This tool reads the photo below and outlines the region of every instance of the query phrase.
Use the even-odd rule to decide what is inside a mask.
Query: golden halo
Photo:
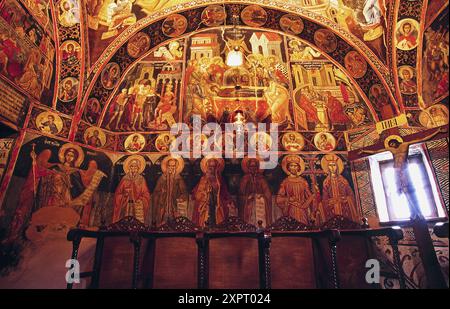
[[[241,163],[241,167],[243,171],[245,174],[249,173],[248,166],[248,162],[249,164],[250,160],[257,160],[258,162],[258,171],[259,173],[263,173],[263,171],[259,166],[261,159],[258,157],[254,158],[250,158],[247,156],[246,156],[242,159]]]
[[[222,158],[209,155],[201,159],[200,166],[203,173],[206,173],[207,169],[207,163],[210,159],[214,159],[217,160],[218,164],[218,165],[217,169],[220,174],[223,171],[225,162],[224,161]]]
[[[65,159],[65,154],[68,149],[72,149],[76,151],[78,154],[76,161],[75,159],[74,165],[75,167],[79,167],[82,163],[84,160],[84,153],[80,146],[70,143],[66,143],[59,149],[58,156],[60,162],[63,163],[64,163]]]
[[[91,132],[93,135],[93,133],[96,129],[99,133],[98,139],[99,137],[101,144],[100,148],[101,147],[103,147],[106,143],[106,136],[104,132],[101,128],[94,126],[90,127],[84,132],[84,133],[83,137],[85,142],[89,145],[88,140],[91,136]],[[90,145],[90,146],[94,146],[92,145]]]
[[[330,162],[335,162],[338,168],[338,174],[341,174],[343,171],[344,167],[342,159],[338,156],[334,154],[326,154],[321,160],[321,167],[323,171],[327,173],[329,172],[328,167]]]
[[[54,124],[55,124],[57,129],[57,133],[59,133],[62,131],[63,127],[63,122],[61,118],[58,114],[51,112],[42,112],[37,116],[35,121],[36,125],[36,126],[40,131],[51,134],[51,133],[46,131],[46,130],[41,128],[41,124],[47,120],[48,118],[48,116],[53,116],[54,120]]]
[[[170,159],[171,161],[172,159],[177,161],[177,165],[176,169],[175,174],[178,175],[183,171],[184,167],[184,161],[180,156],[170,155],[164,158],[161,163],[161,168],[163,173],[166,174],[167,166],[167,165]]]
[[[401,79],[404,79],[404,71],[409,71],[411,80],[413,78],[415,74],[414,73],[414,69],[411,67],[407,65],[403,66],[402,66],[398,69],[399,71],[399,75]]]
[[[303,136],[299,133],[294,131],[290,131],[285,133],[282,138],[282,142],[283,148],[291,152],[300,151],[304,148],[305,142]],[[289,143],[288,138],[292,134],[295,138],[296,139],[292,142],[297,145],[292,145],[292,146],[287,143]]]
[[[295,163],[299,164],[300,168],[300,171],[298,175],[300,175],[304,172],[305,168],[305,164],[303,159],[300,156],[296,155],[288,155],[284,157],[281,164],[282,166],[283,171],[288,175],[291,175],[287,167],[288,163]]]
[[[402,137],[401,137],[397,135],[392,135],[388,136],[385,140],[384,143],[385,148],[388,149],[392,147],[389,146],[389,142],[392,140],[396,140],[400,143],[403,143],[403,141]]]
[[[146,162],[143,156],[137,155],[132,155],[125,159],[125,160],[123,164],[123,168],[125,173],[128,174],[130,170],[129,168],[131,163],[134,161],[137,161],[139,165],[139,169],[138,173],[140,174],[144,171],[146,166]]]

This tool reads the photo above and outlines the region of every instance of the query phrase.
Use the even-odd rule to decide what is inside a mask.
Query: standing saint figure
[[[228,217],[229,208],[234,207],[234,204],[228,192],[226,184],[220,174],[223,170],[224,166],[224,162],[222,158],[204,157],[200,164],[202,171],[204,174],[193,191],[194,204],[193,221],[195,223],[202,227],[209,226],[213,226],[222,222]]]
[[[335,216],[340,215],[345,217],[355,222],[360,222],[360,217],[357,210],[353,191],[348,182],[341,174],[343,170],[343,162],[336,154],[329,154],[322,157],[321,164],[322,170],[328,174],[323,183],[322,195],[323,215],[323,223]]]
[[[181,215],[182,204],[187,201],[188,194],[185,183],[180,174],[184,167],[184,160],[180,157],[168,156],[163,159],[161,166],[163,174],[158,180],[153,193],[153,222],[158,226],[166,223],[168,219],[173,219]]]
[[[311,220],[315,215],[313,210],[312,203],[314,196],[310,191],[308,183],[301,175],[305,169],[305,164],[302,158],[296,155],[288,155],[282,159],[282,169],[288,176],[282,181],[276,198],[277,206],[282,209],[283,216],[289,216],[304,224],[309,224]]]
[[[258,226],[258,221],[262,221],[262,226],[265,227],[271,224],[272,220],[272,195],[269,186],[262,173],[262,171],[259,167],[260,163],[257,158],[244,158],[241,163],[242,169],[245,174],[241,180],[239,190],[240,212],[240,217],[246,222]]]
[[[126,174],[121,180],[115,192],[114,203],[113,222],[119,221],[122,217],[131,216],[144,223],[149,222],[150,194],[145,178],[142,175],[146,165],[145,159],[141,156],[137,155],[132,155],[125,160],[123,166],[124,171]]]

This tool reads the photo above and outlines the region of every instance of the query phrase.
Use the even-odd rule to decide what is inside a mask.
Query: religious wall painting
[[[145,138],[142,134],[136,133],[131,135],[130,135],[125,139],[124,144],[124,149],[128,152],[134,153],[139,152],[145,148],[146,142]]]
[[[67,40],[62,43],[60,47],[63,65],[64,64],[68,66],[73,66],[79,64],[81,57],[81,47],[77,41],[71,40]]]
[[[367,70],[367,63],[365,59],[358,52],[354,51],[349,51],[346,55],[344,59],[345,67],[350,74],[353,78],[362,78],[365,74]]]
[[[172,135],[168,133],[163,133],[159,134],[155,141],[155,148],[160,152],[168,152],[170,151],[172,142],[175,140],[175,136]]]
[[[421,125],[427,128],[432,128],[440,126],[447,125],[449,121],[449,111],[447,107],[443,104],[438,103],[434,105],[430,106],[424,110],[419,114],[419,121]]]
[[[304,29],[304,25],[303,20],[299,16],[292,14],[284,14],[280,19],[280,26],[283,31],[287,33],[295,35],[299,35],[303,30]]]
[[[249,145],[251,147],[256,150],[264,152],[272,150],[274,143],[271,136],[268,133],[264,132],[257,132],[250,136]]]
[[[301,129],[317,131],[344,130],[358,125],[364,122],[370,121],[366,106],[357,91],[352,82],[341,70],[326,59],[314,60],[301,60],[291,63],[291,70],[293,86],[294,110],[295,118],[297,123]]]
[[[93,0],[86,1],[87,20],[89,39],[89,50],[92,64],[98,59],[103,51],[117,36],[139,20],[146,17],[150,14],[176,4],[178,0],[118,0],[120,1],[110,0],[101,1]]]
[[[103,154],[86,150],[77,145],[45,137],[30,137],[22,147],[15,168],[7,197],[3,206],[8,209],[7,213],[11,223],[10,232],[15,237],[20,236],[20,232],[27,226],[31,214],[45,207],[71,208],[77,213],[79,221],[77,226],[86,227],[100,224],[101,220],[100,215],[102,207],[107,207],[105,198],[108,185],[108,174],[112,166],[111,160]]]
[[[423,46],[422,51],[423,55],[422,68],[422,96],[425,104],[428,106],[434,103],[442,97],[448,95],[449,81],[449,39],[448,8],[442,12],[424,33]]]
[[[344,164],[341,158],[334,154],[329,154],[323,156],[320,162],[322,170],[328,175],[324,180],[322,186],[322,198],[321,203],[323,211],[322,212],[322,222],[325,222],[337,215],[345,217],[355,222],[360,222],[360,216],[357,206],[353,190],[348,181],[342,174],[344,168]]]
[[[292,132],[288,132],[284,133],[281,140],[283,148],[288,151],[291,152],[297,152],[302,150],[305,145],[305,141],[304,138],[301,133],[293,131]]]
[[[159,47],[159,48],[149,55],[142,60],[144,61],[178,61],[182,60],[185,52],[184,40],[174,40],[169,43]]]
[[[291,62],[298,62],[316,60],[318,59],[325,60],[325,57],[321,53],[321,52],[307,44],[306,44],[301,41],[296,39],[289,38],[287,39],[288,51],[289,57]]]
[[[222,36],[221,31],[211,31],[195,34],[188,39],[188,49],[183,117],[184,122],[191,124],[193,115],[199,115],[204,122],[215,122],[221,124],[235,121],[235,116],[244,115],[243,122],[271,122],[278,123],[280,128],[293,128],[294,124],[292,114],[286,63],[287,59],[282,36],[274,33],[248,31],[241,29],[227,29]],[[243,56],[242,65],[236,66],[229,62],[229,55],[232,50],[241,52]]]
[[[326,152],[333,151],[336,147],[336,140],[332,134],[328,132],[318,132],[314,137],[314,144],[316,148],[320,151]]]
[[[154,131],[169,130],[172,125],[177,122],[178,118],[179,97],[181,89],[182,70],[181,63],[162,63],[144,62],[139,64],[125,76],[124,80],[120,85],[116,95],[112,99],[109,105],[108,110],[102,123],[102,127],[115,131],[137,131],[150,130]]]
[[[77,96],[78,90],[78,86],[79,82],[76,78],[72,77],[68,77],[60,81],[61,85],[59,89],[59,93],[58,97],[60,101],[65,102],[69,102],[74,100]]]
[[[151,166],[151,162],[149,159],[139,155],[131,155],[120,160],[116,166],[116,170],[119,169],[119,174],[123,174],[114,192],[113,213],[112,222],[116,222],[127,216],[132,216],[142,223],[150,225],[151,215],[151,194],[146,179],[143,174]]]
[[[266,11],[261,7],[257,5],[252,5],[245,7],[241,12],[241,18],[244,23],[248,26],[253,27],[260,27],[264,25],[267,21],[268,16]]]
[[[221,25],[224,24],[225,20],[227,16],[224,6],[218,5],[210,5],[203,10],[201,17],[202,21],[206,26],[211,27],[216,27]]]
[[[335,51],[337,47],[337,39],[334,33],[327,29],[318,29],[314,34],[314,42],[319,49],[327,53],[331,53]]]
[[[395,43],[397,48],[401,50],[408,51],[413,49],[417,47],[419,43],[418,34],[419,36],[419,23],[415,20],[410,18],[406,18],[397,22],[397,25],[395,35]]]
[[[244,157],[241,162],[241,167],[244,174],[241,179],[239,185],[239,210],[244,221],[253,225],[256,226],[268,227],[272,222],[272,194],[268,183],[263,174],[263,170],[260,169],[260,162],[258,158],[252,158]]]
[[[193,194],[194,208],[192,221],[201,227],[212,226],[219,224],[225,220],[228,216],[230,208],[236,208],[222,174],[225,162],[222,158],[206,157],[201,160],[200,165],[203,175],[191,194]]]
[[[104,146],[106,144],[107,140],[106,135],[103,130],[97,127],[89,127],[84,133],[84,140],[86,144],[93,147],[100,148]]]
[[[398,68],[398,75],[400,79],[399,83],[400,91],[403,94],[409,95],[414,94],[417,92],[416,73],[414,68],[408,65],[403,65]]]
[[[143,32],[139,32],[136,34],[128,41],[127,46],[127,51],[130,56],[134,58],[137,58],[144,54],[150,47],[150,39],[149,35]]]
[[[26,38],[18,36],[17,32],[0,17],[0,73],[34,97],[39,100],[50,103],[53,96],[53,90],[51,86],[54,74],[53,69],[53,65],[51,61],[48,57],[52,58],[54,55],[54,51],[49,50],[44,54],[42,50],[29,43]]]
[[[21,0],[28,9],[34,17],[45,30],[47,30],[51,37],[53,37],[53,29],[52,24],[53,26],[52,16],[50,6],[50,2],[45,0]]]
[[[36,123],[36,127],[42,132],[48,134],[55,135],[61,132],[63,129],[64,124],[61,118],[58,114],[51,112],[41,112],[41,113],[37,115],[35,122]]]
[[[163,34],[169,37],[177,37],[181,35],[186,31],[188,23],[186,17],[180,14],[173,14],[165,19],[162,25],[162,30]]]
[[[188,208],[189,196],[186,184],[181,174],[184,168],[185,164],[184,160],[180,157],[170,155],[163,158],[160,165],[162,173],[157,180],[155,188],[152,195],[153,201],[153,207],[152,224],[159,226],[165,223],[170,219],[173,219],[181,216],[188,217]]]
[[[79,4],[77,0],[61,0],[56,4],[58,15],[58,20],[60,25],[64,27],[69,28],[74,26],[80,22],[80,13]]]
[[[47,33],[45,28],[35,21],[37,20],[29,13],[26,10],[18,1],[12,0],[6,0],[0,9],[0,15],[6,23],[10,25],[15,31],[18,37],[22,40],[26,40],[30,42],[40,49],[49,60],[52,61],[54,56],[55,51],[53,43],[51,38],[51,34]],[[50,29],[53,25],[47,25]]]
[[[276,206],[281,209],[282,215],[291,217],[304,224],[309,225],[311,222],[313,211],[313,204],[314,196],[306,179],[301,176],[305,170],[305,162],[299,155],[288,155],[283,158],[281,164],[283,170],[287,176],[281,183],[276,196]]]
[[[95,124],[96,123],[101,112],[101,107],[99,102],[97,98],[89,98],[86,104],[86,107],[83,116],[84,120],[91,124]]]
[[[116,86],[118,81],[120,77],[121,72],[120,68],[118,64],[114,62],[110,62],[112,63],[108,63],[102,71],[101,76],[101,82],[103,87],[108,90],[112,89]]]

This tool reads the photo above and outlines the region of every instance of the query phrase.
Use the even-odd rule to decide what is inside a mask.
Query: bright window
[[[374,190],[375,200],[380,222],[401,221],[409,220],[410,214],[409,202],[407,197],[398,187],[397,176],[394,167],[393,158],[391,152],[384,152],[369,157],[371,172],[371,176]],[[410,147],[407,165],[407,174],[412,195],[416,201],[423,216],[427,219],[445,218],[445,213],[439,195],[437,186],[430,166],[422,146],[418,144]]]

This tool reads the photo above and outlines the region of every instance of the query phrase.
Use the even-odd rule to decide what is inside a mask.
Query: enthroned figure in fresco
[[[228,216],[229,208],[234,207],[233,201],[230,196],[226,185],[223,179],[220,175],[224,167],[224,159],[204,157],[201,162],[201,169],[204,174],[193,191],[194,204],[193,222],[202,227],[219,224],[225,220]]]
[[[340,215],[345,217],[355,222],[359,222],[360,220],[357,209],[353,191],[348,182],[341,174],[343,170],[343,162],[339,157],[333,154],[329,154],[324,156],[321,161],[322,170],[328,174],[323,183],[322,196],[322,202],[324,213],[323,223],[335,216]]]
[[[145,168],[145,160],[142,156],[134,155],[126,159],[123,165],[125,175],[121,180],[115,192],[114,201],[113,222],[118,221],[124,217],[129,216],[135,217],[138,220],[145,224],[149,222],[150,194],[145,178],[141,175]]]
[[[240,209],[240,217],[246,222],[258,226],[258,221],[262,221],[262,226],[266,227],[272,223],[272,195],[269,186],[262,173],[262,171],[259,167],[259,160],[255,158],[244,158],[241,164],[243,170],[245,174],[241,179],[239,191]]]
[[[163,173],[159,178],[153,193],[153,222],[158,226],[166,223],[168,219],[172,219],[180,216],[182,211],[186,217],[186,203],[188,195],[185,183],[180,174],[184,167],[184,163],[183,159],[170,156],[166,156],[162,161],[161,166]],[[183,211],[179,208],[185,208]]]
[[[303,159],[296,155],[288,155],[282,159],[282,166],[283,170],[288,176],[282,181],[276,198],[277,206],[282,209],[283,216],[289,216],[304,224],[310,224],[311,218],[315,218],[313,207],[313,200],[314,196],[310,191],[308,183],[301,175],[305,169],[305,165]]]

